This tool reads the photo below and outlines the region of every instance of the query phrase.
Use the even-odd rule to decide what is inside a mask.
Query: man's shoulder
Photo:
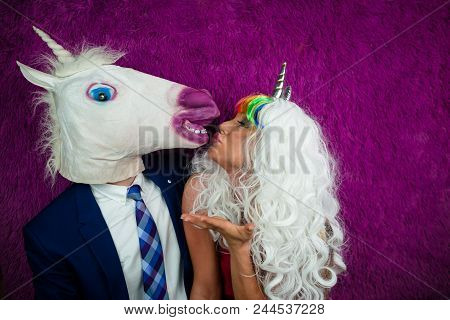
[[[72,222],[76,212],[76,194],[83,185],[74,183],[66,189],[53,200],[33,218],[24,226],[24,231],[31,231],[44,228],[49,230],[53,227],[59,227],[59,228]]]
[[[146,168],[143,173],[146,177],[151,179],[159,184],[164,184],[167,182],[170,184],[184,184],[188,177],[189,173],[189,157],[186,153],[186,151],[174,149],[176,150],[161,150],[144,156],[144,163]]]

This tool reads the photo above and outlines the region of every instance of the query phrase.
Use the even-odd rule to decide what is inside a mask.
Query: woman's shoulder
[[[194,174],[189,177],[184,187],[184,194],[191,195],[195,195],[199,193],[202,189],[202,184],[200,180],[200,176],[198,174]]]
[[[183,211],[191,211],[195,200],[202,188],[202,185],[198,174],[195,174],[190,176],[186,182],[185,186],[184,186],[182,206],[183,206]]]
[[[188,179],[186,183],[186,187],[190,187],[190,188],[194,187],[196,188],[200,186],[201,185],[200,180],[200,176],[197,172],[197,174],[192,174]]]

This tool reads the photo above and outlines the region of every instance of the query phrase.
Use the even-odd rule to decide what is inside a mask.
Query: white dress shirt
[[[91,189],[109,229],[121,263],[130,299],[143,299],[144,295],[141,259],[135,211],[135,200],[127,198],[128,187],[109,184],[92,184]],[[146,179],[141,172],[135,179],[132,185],[136,184],[141,187],[141,196],[156,224],[162,246],[168,294],[170,299],[187,299],[183,278],[183,269],[180,257],[180,251],[176,235],[167,206],[162,196],[161,191],[151,180]]]

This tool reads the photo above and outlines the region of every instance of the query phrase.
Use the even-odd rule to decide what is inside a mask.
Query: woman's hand
[[[242,250],[249,251],[254,227],[254,224],[238,225],[234,224],[227,220],[223,218],[219,217],[211,217],[204,214],[182,214],[181,219],[194,225],[200,228],[206,228],[211,229],[220,233],[225,239],[228,245],[230,250],[236,250],[240,251]]]
[[[249,299],[253,300],[266,299],[265,295],[259,284],[254,268],[250,253],[250,246],[254,228],[254,224],[236,225],[223,218],[213,216],[211,217],[206,214],[182,214],[181,218],[186,222],[188,222],[200,228],[207,228],[219,232],[225,239],[228,245],[231,257],[231,263],[230,261],[232,282],[235,299]]]

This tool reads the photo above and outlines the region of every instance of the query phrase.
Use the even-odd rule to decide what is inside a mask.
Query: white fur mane
[[[61,162],[61,157],[60,152],[61,148],[60,131],[60,127],[57,115],[54,94],[49,90],[44,92],[37,92],[37,95],[33,101],[34,106],[45,105],[47,106],[44,117],[42,121],[42,134],[38,146],[42,152],[49,155],[46,165],[46,175],[50,177],[54,183],[56,175],[60,168]],[[45,55],[42,58],[46,65],[47,72],[58,77],[65,77],[70,76],[82,71],[105,65],[113,64],[125,54],[122,52],[110,49],[104,46],[98,47],[93,47],[83,46],[79,54],[74,56],[75,60],[71,62],[61,63],[55,56]]]

